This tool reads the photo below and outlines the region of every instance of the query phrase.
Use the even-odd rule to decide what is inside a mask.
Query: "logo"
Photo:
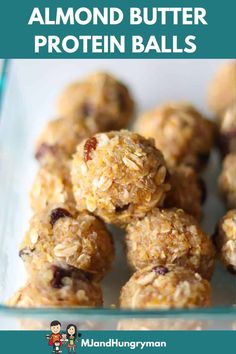
[[[78,343],[80,338],[81,338],[81,333],[79,333],[78,334],[76,325],[72,324],[69,324],[66,328],[65,333],[61,333],[61,324],[59,321],[55,320],[51,322],[50,327],[51,333],[45,336],[48,341],[48,345],[53,348],[52,349],[52,354],[62,353],[63,349],[67,350],[69,354],[70,353],[76,353],[77,343]]]

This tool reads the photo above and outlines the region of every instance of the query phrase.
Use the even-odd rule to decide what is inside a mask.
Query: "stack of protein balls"
[[[128,263],[135,272],[121,290],[120,306],[124,308],[188,308],[209,306],[211,302],[211,287],[209,281],[214,270],[215,250],[211,240],[200,227],[205,189],[200,174],[206,165],[216,137],[216,127],[191,105],[183,102],[168,103],[142,115],[135,123],[134,132],[119,129],[126,128],[134,112],[134,104],[128,89],[116,79],[105,73],[97,73],[80,82],[74,83],[63,92],[58,102],[58,114],[61,118],[49,122],[37,142],[36,154],[40,167],[31,190],[31,203],[34,214],[20,249],[20,256],[24,262],[29,275],[27,284],[10,299],[9,306],[42,307],[101,306],[103,302],[100,281],[109,270],[114,256],[114,248],[111,236],[104,223],[112,224],[125,229],[125,241]]]
[[[236,274],[236,61],[231,61],[223,66],[218,72],[210,85],[208,95],[209,105],[215,116],[218,124],[218,144],[222,158],[222,168],[219,180],[219,189],[222,197],[225,202],[228,212],[220,220],[216,228],[214,236],[214,241],[220,257],[223,263],[229,272]]]
[[[79,151],[82,150],[82,164],[77,173],[89,171],[90,163],[97,145],[97,138],[92,136],[98,132],[113,129],[119,129],[127,125],[134,111],[134,104],[126,87],[110,75],[103,73],[97,73],[80,82],[70,85],[62,94],[58,102],[58,118],[49,122],[37,141],[35,156],[40,166],[31,190],[31,203],[33,214],[19,252],[28,273],[28,282],[7,302],[11,306],[36,307],[53,307],[102,306],[103,299],[100,281],[110,269],[114,256],[114,247],[112,238],[103,221],[91,212],[92,207],[84,207],[83,203],[78,194],[78,183],[71,178],[71,169],[76,169]],[[100,179],[100,188],[104,187]],[[100,166],[96,166],[99,172]]]

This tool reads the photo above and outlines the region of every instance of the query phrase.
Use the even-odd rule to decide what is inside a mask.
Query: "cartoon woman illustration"
[[[76,340],[77,334],[77,327],[73,324],[69,324],[66,329],[67,340],[68,342],[67,349],[68,347],[68,353],[75,352],[76,352],[76,344],[77,338]]]

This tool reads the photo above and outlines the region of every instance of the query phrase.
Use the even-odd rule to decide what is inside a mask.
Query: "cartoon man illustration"
[[[57,353],[61,353],[62,340],[62,336],[60,332],[61,330],[61,324],[59,321],[55,320],[51,322],[50,327],[51,331],[51,335],[50,336],[48,335],[47,337],[48,341],[48,345],[53,347],[53,351],[52,352],[56,354]]]

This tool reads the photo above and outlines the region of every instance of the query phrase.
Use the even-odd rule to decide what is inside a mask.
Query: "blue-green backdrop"
[[[141,352],[144,354],[149,353],[178,354],[194,354],[209,353],[220,354],[224,353],[231,354],[235,353],[236,339],[236,331],[186,331],[158,331],[89,331],[82,331],[82,338],[86,339],[90,338],[96,341],[106,341],[110,338],[118,339],[121,341],[165,341],[168,345],[164,348],[152,348],[148,347],[143,349],[115,348],[80,347],[78,342],[77,353],[89,353],[94,354],[100,353],[104,354],[108,353],[118,353],[122,354],[126,353]],[[50,334],[50,331],[46,332],[42,331],[2,331],[0,334],[0,352],[10,354],[48,354],[52,353],[52,348],[47,345],[46,333]],[[67,353],[67,348],[63,346],[62,353]]]

